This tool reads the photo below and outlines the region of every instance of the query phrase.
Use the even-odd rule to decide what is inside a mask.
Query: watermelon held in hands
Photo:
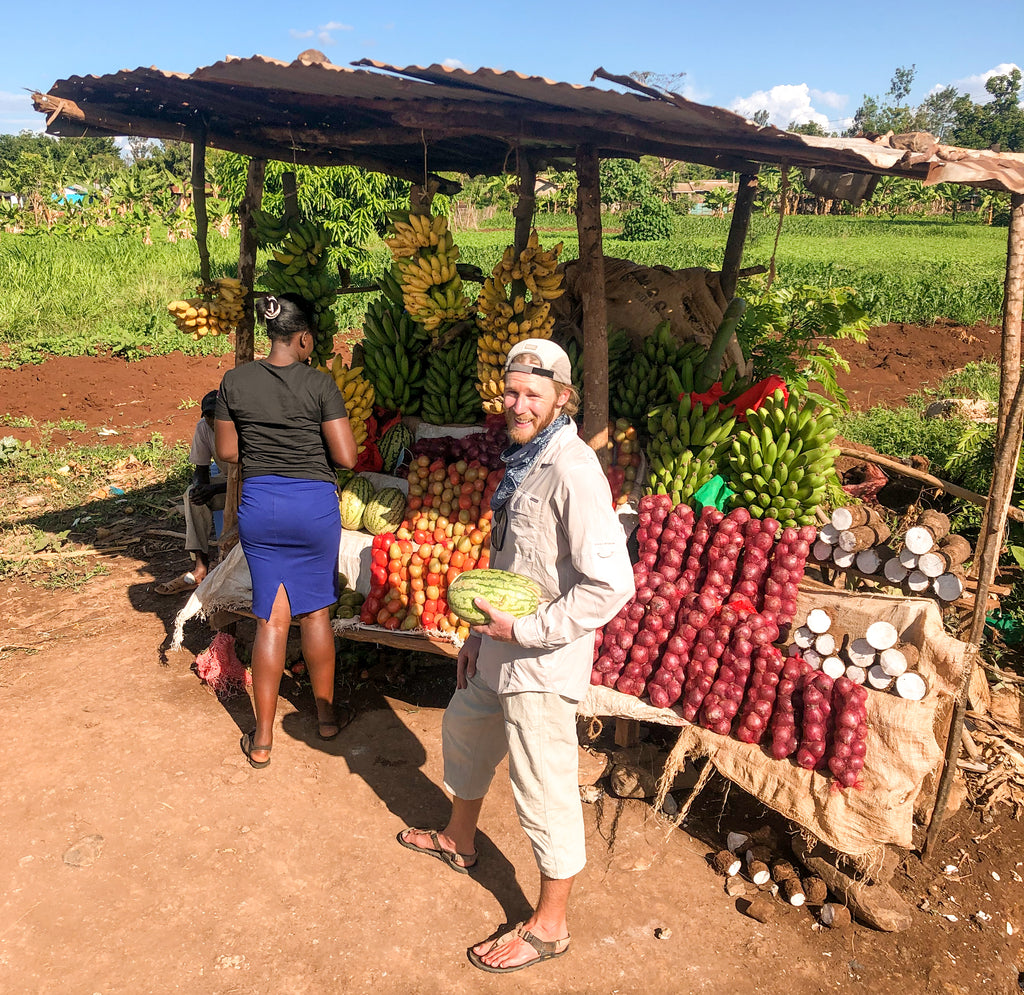
[[[535,581],[521,574],[497,569],[474,569],[462,573],[453,579],[447,589],[448,606],[459,618],[471,625],[483,625],[491,619],[474,604],[474,599],[481,597],[487,600],[493,607],[518,617],[529,615],[536,611],[541,599],[541,588]]]

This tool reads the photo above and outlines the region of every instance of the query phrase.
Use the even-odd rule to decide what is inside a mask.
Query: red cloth
[[[721,402],[724,391],[720,382],[715,384],[706,392],[690,392],[691,403],[701,403],[706,411],[718,401],[720,408],[733,407],[738,421],[745,421],[744,413],[750,409],[756,410],[766,398],[772,396],[776,389],[782,389],[785,400],[788,400],[788,390],[783,379],[777,375],[773,375],[754,385],[731,402]]]

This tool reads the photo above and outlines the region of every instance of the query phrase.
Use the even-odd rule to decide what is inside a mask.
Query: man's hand
[[[479,597],[473,600],[475,606],[490,617],[490,622],[486,624],[471,627],[472,634],[487,635],[496,640],[508,642],[514,642],[512,627],[517,617],[493,607],[485,598]]]
[[[476,674],[476,663],[480,647],[480,637],[472,634],[464,643],[459,652],[457,660],[457,689],[465,689],[468,685],[468,681]]]
[[[207,483],[208,484],[194,484],[190,489],[190,502],[195,505],[206,505],[210,500],[212,496],[216,493],[215,485]]]

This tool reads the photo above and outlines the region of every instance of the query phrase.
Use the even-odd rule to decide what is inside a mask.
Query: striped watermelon
[[[405,450],[411,450],[414,441],[412,432],[401,421],[397,423],[386,431],[377,444],[383,463],[384,472],[391,475],[400,464]]]
[[[474,603],[474,598],[483,597],[495,608],[519,617],[535,613],[539,604],[541,590],[538,584],[530,578],[513,572],[490,568],[468,570],[455,577],[448,586],[446,597],[450,608],[459,618],[472,625],[485,624],[491,620]]]
[[[362,527],[372,534],[377,535],[387,532],[395,532],[402,523],[405,511],[406,497],[402,490],[396,487],[386,487],[377,492],[366,505],[362,519]]]
[[[374,495],[375,489],[372,483],[366,478],[360,475],[354,475],[341,492],[339,499],[342,527],[351,530],[357,530],[361,528],[363,515],[367,505]]]

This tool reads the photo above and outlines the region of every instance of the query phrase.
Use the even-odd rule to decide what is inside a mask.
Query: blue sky
[[[445,63],[475,69],[484,66],[585,85],[598,65],[617,75],[639,70],[668,75],[686,73],[676,88],[689,98],[746,113],[768,108],[773,125],[817,119],[827,130],[843,129],[865,94],[884,95],[896,66],[917,66],[911,103],[920,102],[933,88],[950,84],[982,100],[986,77],[1024,64],[1024,0],[980,0],[970,5],[942,0],[838,3],[833,0],[789,0],[785,5],[734,0],[727,4],[640,0],[462,5],[419,2],[271,4],[265,0],[126,4],[102,0],[89,4],[52,0],[43,9],[27,3],[9,4],[2,20],[6,43],[0,62],[0,134],[43,129],[44,117],[33,111],[27,90],[48,90],[56,80],[75,75],[101,75],[141,66],[186,73],[230,56],[263,55],[289,61],[306,48],[320,48],[336,65],[367,57],[398,65]]]

